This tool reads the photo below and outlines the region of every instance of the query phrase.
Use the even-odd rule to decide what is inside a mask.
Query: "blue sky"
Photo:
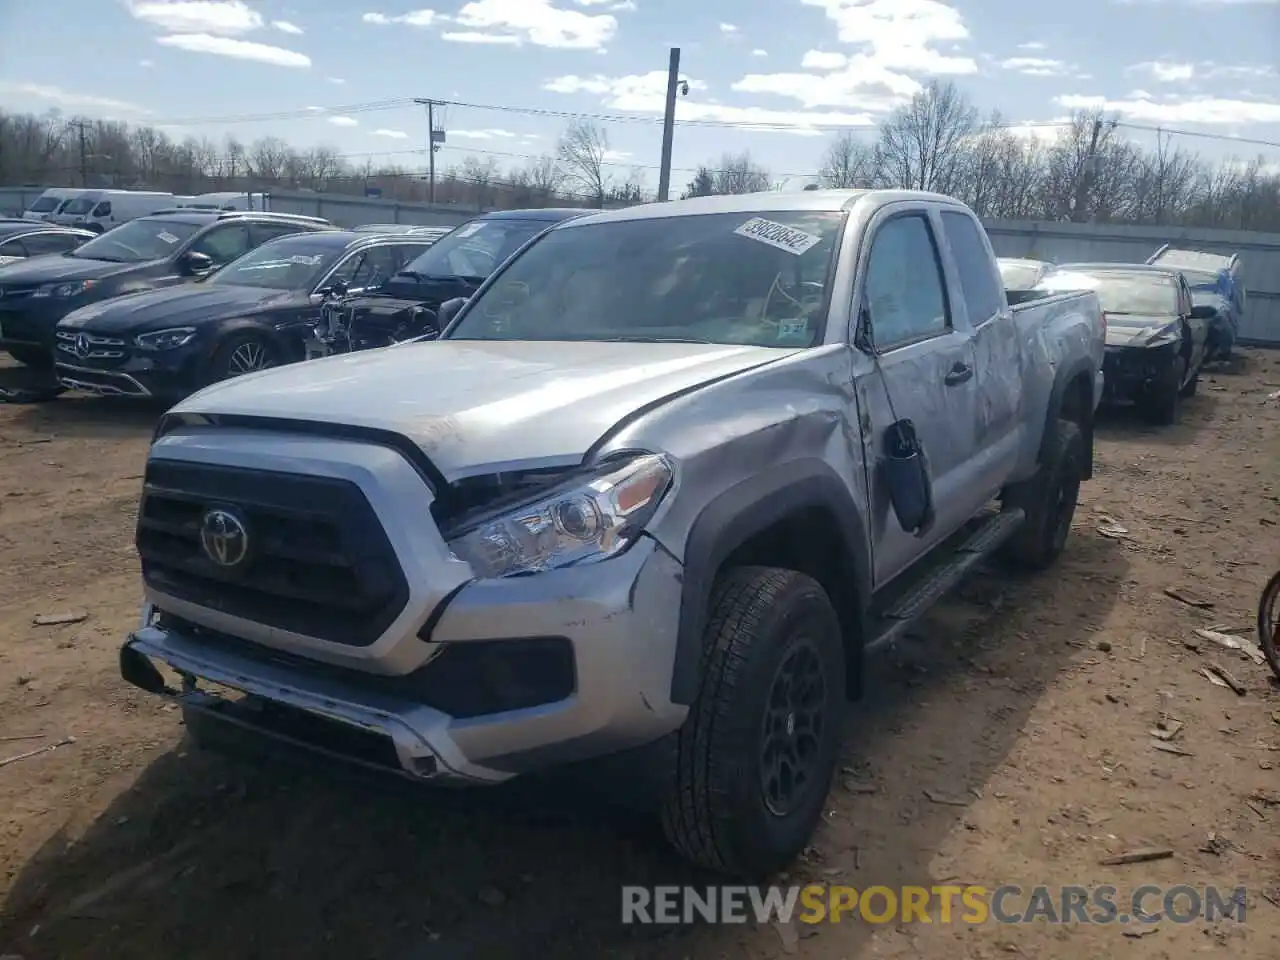
[[[1010,123],[1053,121],[1094,103],[1133,123],[1280,142],[1280,0],[1074,0],[1031,4],[1000,0],[532,0],[335,0],[0,0],[0,107],[17,110],[50,109],[159,124],[173,136],[281,136],[297,146],[331,145],[361,165],[367,157],[420,167],[427,122],[414,96],[584,114],[623,114],[654,120],[661,115],[668,46],[679,45],[690,94],[679,102],[678,118],[697,122],[677,129],[673,184],[679,187],[697,164],[746,148],[777,176],[815,171],[831,126],[871,124],[933,76],[955,80],[984,112],[998,109]],[[565,118],[454,105],[445,114],[448,143],[439,158],[447,166],[471,153],[509,166],[553,150]],[[656,185],[661,126],[644,120],[605,123],[617,175],[642,167],[649,187]],[[1210,157],[1261,153],[1280,165],[1280,149],[1187,139],[1184,145]],[[1052,132],[1042,127],[1017,131],[1028,138]]]

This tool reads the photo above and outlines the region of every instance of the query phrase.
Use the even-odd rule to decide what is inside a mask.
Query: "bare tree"
[[[713,171],[713,194],[743,194],[768,190],[772,182],[768,171],[754,163],[748,151],[737,155],[726,154],[722,156],[717,169]]]
[[[705,166],[700,166],[682,194],[682,199],[704,196],[715,195],[715,176],[712,170]]]
[[[523,172],[526,176],[528,185],[532,195],[538,202],[548,203],[559,190],[565,181],[565,173],[557,159],[551,156],[543,155],[529,163]]]
[[[605,130],[589,121],[580,121],[571,125],[561,137],[558,147],[558,157],[568,182],[573,183],[596,202],[597,207],[603,207],[610,179],[605,169],[606,161],[609,150],[609,141]]]
[[[909,104],[896,110],[881,128],[877,148],[878,163],[888,182],[901,187],[950,193],[955,187],[963,164],[966,147],[978,129],[977,111],[953,83],[940,83],[934,80],[912,98]]]
[[[250,148],[248,157],[253,176],[264,182],[274,182],[280,179],[285,172],[292,152],[286,142],[279,137],[270,136],[254,141]]]
[[[851,131],[843,131],[827,146],[819,172],[819,180],[822,186],[830,188],[864,188],[874,186],[878,175],[875,148],[861,140]]]
[[[491,205],[494,193],[493,184],[498,171],[496,159],[489,157],[482,161],[476,157],[470,155],[464,159],[459,176],[469,191],[472,201],[478,210],[482,211]]]

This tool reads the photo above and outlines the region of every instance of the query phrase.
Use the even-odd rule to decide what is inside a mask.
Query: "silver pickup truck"
[[[559,765],[611,770],[644,785],[676,849],[695,862],[738,876],[760,876],[788,862],[806,844],[821,812],[839,750],[844,700],[859,693],[865,652],[901,633],[977,562],[999,551],[1023,567],[1046,567],[1064,550],[1081,481],[1090,477],[1103,348],[1101,313],[1093,293],[1061,293],[1009,308],[984,228],[967,207],[942,195],[902,191],[823,191],[702,198],[605,212],[553,226],[518,251],[465,303],[441,307],[452,319],[441,338],[252,374],[208,388],[177,405],[160,422],[148,458],[136,534],[146,593],[142,622],[120,651],[123,677],[143,689],[178,699],[197,744],[283,746],[420,779],[490,784]]]

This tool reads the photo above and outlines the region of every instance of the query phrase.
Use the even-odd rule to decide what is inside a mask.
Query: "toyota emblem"
[[[225,508],[214,508],[205,512],[201,520],[200,533],[200,543],[203,551],[210,561],[223,568],[232,568],[243,564],[249,555],[250,540],[245,521],[233,511]]]

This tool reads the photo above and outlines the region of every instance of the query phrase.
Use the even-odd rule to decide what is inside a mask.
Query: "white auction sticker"
[[[161,232],[156,236],[163,242],[170,245],[178,242],[179,238],[176,236],[167,232]]]
[[[778,320],[777,339],[809,338],[810,332],[809,323],[806,318]]]
[[[756,217],[747,221],[733,231],[737,234],[799,256],[820,242],[820,237],[764,218]]]
[[[457,238],[466,238],[471,236],[479,231],[484,224],[481,222],[474,222],[457,229],[456,234]]]

